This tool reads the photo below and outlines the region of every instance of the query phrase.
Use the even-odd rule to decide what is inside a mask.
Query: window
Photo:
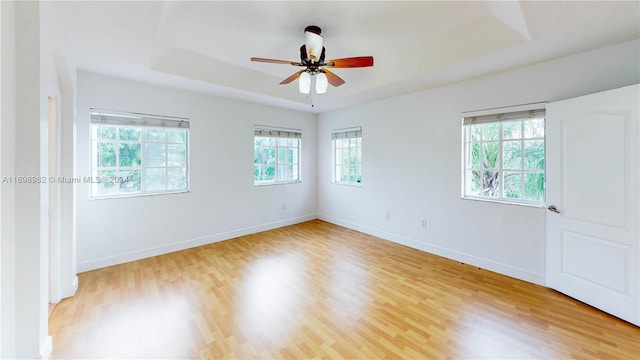
[[[362,131],[360,126],[356,128],[335,130],[332,133],[333,165],[333,182],[341,184],[360,185],[362,181]]]
[[[463,197],[515,203],[542,204],[545,199],[545,109],[523,110],[485,115],[464,117],[463,123],[464,137],[464,163],[463,180],[464,186]]]
[[[265,128],[260,128],[256,127],[254,130],[254,185],[263,185],[285,183],[300,182],[300,160],[301,134],[300,130]]]
[[[163,117],[141,114],[91,110],[91,198],[106,198],[124,196],[186,192],[189,188],[189,168],[188,164],[189,124],[187,119]]]

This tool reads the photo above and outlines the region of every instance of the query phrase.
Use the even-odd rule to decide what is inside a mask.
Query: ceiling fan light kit
[[[326,74],[322,72],[318,73],[315,79],[316,80],[315,89],[317,94],[322,94],[326,93],[328,86],[328,80]]]
[[[298,83],[299,85],[299,92],[304,94],[308,94],[310,93],[311,85],[311,76],[308,72],[304,72],[300,74]]]
[[[344,58],[325,61],[325,49],[323,45],[323,38],[320,34],[321,30],[318,26],[310,25],[305,28],[305,42],[300,49],[301,62],[252,57],[250,61],[292,65],[306,68],[299,71],[282,81],[280,84],[289,84],[298,78],[299,91],[304,94],[309,94],[311,90],[312,80],[315,80],[315,90],[317,94],[321,94],[326,93],[329,84],[335,87],[342,85],[346,82],[337,75],[327,69],[327,67],[340,68],[368,67],[373,66],[373,56],[367,56]]]

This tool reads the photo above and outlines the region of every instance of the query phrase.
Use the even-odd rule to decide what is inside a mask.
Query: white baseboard
[[[61,286],[60,293],[61,299],[69,298],[70,297],[74,296],[77,291],[78,287],[78,277],[74,275],[70,282],[67,282]]]
[[[283,220],[235,230],[196,238],[151,248],[98,259],[88,261],[77,264],[77,272],[79,273],[147,258],[209,244],[234,238],[277,228],[312,220],[317,218],[315,214],[302,216]],[[77,288],[77,277],[76,279],[76,290]]]
[[[479,257],[452,250],[426,243],[378,229],[358,224],[323,214],[318,214],[318,218],[325,221],[361,232],[413,248],[447,258],[453,260],[468,264],[501,274],[511,277],[546,287],[545,275],[526,270]]]
[[[47,337],[41,347],[40,354],[40,359],[43,360],[47,360],[51,357],[52,351],[53,340],[52,336],[47,336]]]

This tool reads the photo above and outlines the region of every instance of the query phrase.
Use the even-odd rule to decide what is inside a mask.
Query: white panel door
[[[546,197],[549,208],[546,219],[547,225],[547,285],[552,288],[618,317],[640,326],[640,242],[639,238],[640,222],[639,204],[640,196],[639,166],[640,150],[639,146],[640,130],[639,122],[640,84],[548,104],[546,116],[547,176]]]

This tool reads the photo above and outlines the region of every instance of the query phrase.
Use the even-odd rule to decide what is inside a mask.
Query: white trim
[[[487,109],[462,112],[463,117],[473,117],[478,116],[489,115],[499,113],[503,113],[524,111],[540,109],[545,109],[548,103],[549,102],[540,102],[536,103],[525,104],[505,107]]]
[[[80,273],[110,266],[129,262],[178,251],[218,242],[252,234],[308,221],[313,220],[317,218],[315,214],[302,216],[278,221],[250,227],[210,235],[150,248],[113,256],[88,261],[77,264],[77,272]]]
[[[61,252],[61,213],[62,191],[60,182],[49,183],[46,188],[48,208],[47,224],[48,257],[49,261],[48,268],[49,273],[48,286],[48,303],[58,304],[61,299],[61,290],[60,286],[61,280],[60,262]],[[49,84],[47,88],[47,132],[48,140],[51,141],[53,135],[55,143],[53,158],[51,152],[51,143],[46,147],[48,167],[47,172],[49,178],[61,176],[61,147],[62,105],[62,99],[61,92],[54,86]],[[50,108],[49,107],[53,100],[55,107],[55,119],[53,124],[55,128],[51,128]],[[54,174],[48,172],[54,166]],[[51,160],[55,160],[55,164],[50,163]],[[54,203],[51,202],[53,196]],[[54,194],[51,194],[53,188]]]
[[[53,340],[52,336],[47,336],[47,337],[41,347],[39,355],[41,360],[48,360],[52,354]]]
[[[69,297],[75,295],[76,291],[77,292],[79,284],[78,276],[76,274],[73,279],[71,285],[71,294],[68,295]]]
[[[331,132],[332,134],[337,133],[342,133],[358,131],[362,131],[362,126],[358,126],[354,127],[338,129],[335,129],[331,130]]]
[[[295,132],[302,133],[302,129],[294,128],[281,127],[256,124],[254,126],[254,132],[256,129],[267,130],[277,130]]]
[[[458,261],[511,277],[543,286],[545,286],[545,274],[532,272],[527,270],[475,256],[460,252],[429,244],[406,237],[374,228],[362,225],[345,220],[322,214],[318,214],[318,219],[384,239],[419,250],[447,258],[451,260]]]

